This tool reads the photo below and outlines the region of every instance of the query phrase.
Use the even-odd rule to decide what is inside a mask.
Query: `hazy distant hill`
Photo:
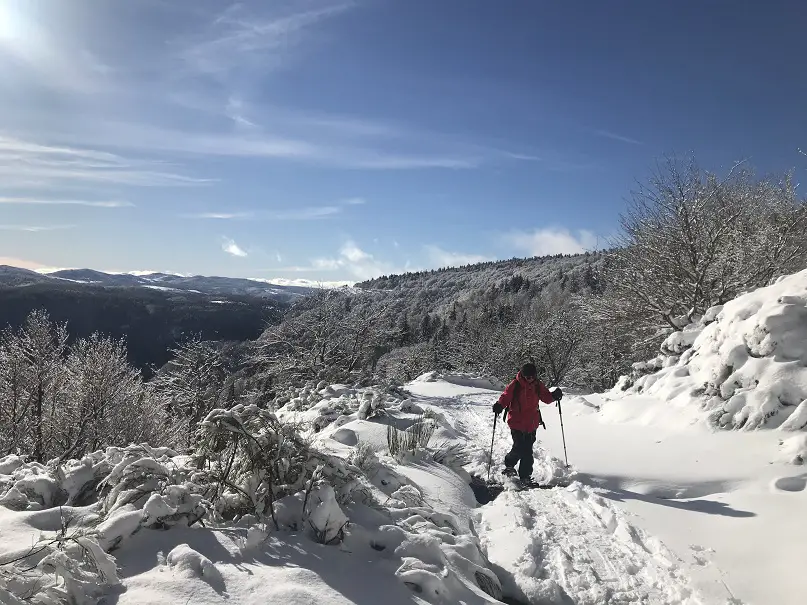
[[[85,337],[95,332],[126,338],[131,362],[148,372],[151,366],[160,367],[170,358],[169,349],[182,339],[198,334],[204,339],[238,341],[256,338],[266,326],[277,322],[290,302],[310,292],[305,288],[277,286],[244,279],[193,277],[153,274],[145,276],[113,275],[87,269],[61,271],[47,275],[14,267],[0,266],[0,328],[19,326],[31,310],[41,308],[47,310],[53,320],[67,323],[71,338]]]
[[[110,286],[141,287],[190,291],[221,296],[254,296],[272,299],[278,301],[287,302],[310,293],[312,289],[304,287],[278,285],[249,279],[211,276],[184,276],[160,273],[153,273],[141,275],[123,274],[111,274],[89,269],[69,269],[48,273],[48,277],[81,283]]]

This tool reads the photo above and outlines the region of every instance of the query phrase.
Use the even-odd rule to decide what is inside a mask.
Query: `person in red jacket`
[[[505,458],[505,475],[516,475],[515,465],[519,464],[518,473],[520,480],[525,483],[530,482],[534,464],[533,449],[537,430],[543,423],[539,407],[539,400],[549,404],[562,400],[562,390],[556,387],[552,392],[538,379],[536,366],[532,363],[525,363],[515,378],[505,389],[492,409],[496,416],[504,410],[508,410],[507,421],[511,431],[513,446]]]

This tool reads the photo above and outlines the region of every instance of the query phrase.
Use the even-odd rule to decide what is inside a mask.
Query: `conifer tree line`
[[[225,343],[190,339],[172,351],[173,358],[148,382],[127,362],[126,343],[100,334],[68,343],[66,326],[52,322],[43,311],[34,310],[22,327],[0,332],[0,456],[18,452],[39,461],[79,457],[104,446],[144,442],[191,449],[197,424],[213,409],[248,403],[271,409],[289,386],[322,382],[402,383],[430,370],[477,372],[508,380],[525,359],[534,359],[544,382],[600,391],[611,388],[632,363],[655,356],[662,340],[713,307],[785,274],[807,268],[807,206],[789,175],[760,177],[741,163],[722,177],[702,170],[692,161],[661,161],[651,178],[635,190],[621,219],[621,231],[608,250],[577,255],[512,260],[374,279],[349,289],[321,290],[291,306],[280,323],[269,326],[256,341]]]

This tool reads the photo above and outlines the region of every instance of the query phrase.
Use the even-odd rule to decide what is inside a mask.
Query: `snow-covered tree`
[[[749,170],[737,164],[724,179],[700,169],[693,161],[685,163],[671,159],[661,165],[646,185],[641,185],[633,195],[629,208],[621,217],[622,233],[616,238],[605,275],[616,304],[642,316],[654,316],[672,329],[678,329],[714,305],[724,303],[743,291],[766,284],[774,277],[801,269],[807,264],[807,205],[797,197],[794,182],[788,177],[759,179]]]
[[[53,325],[45,311],[37,310],[31,313],[18,331],[5,330],[0,339],[0,415],[4,420],[0,434],[0,451],[10,452],[14,451],[29,454],[37,461],[41,462],[45,460],[51,437],[51,420],[62,401],[65,377],[63,355],[66,349],[67,334],[65,325]]]
[[[94,334],[90,338],[77,341],[70,349],[66,362],[68,395],[52,420],[54,444],[61,458],[76,457],[108,445],[124,445],[134,442],[164,443],[166,435],[166,419],[163,409],[153,398],[151,389],[144,384],[139,373],[128,362],[125,342]]]
[[[191,446],[196,427],[208,413],[218,405],[227,376],[219,349],[212,343],[195,338],[185,342],[173,350],[174,357],[153,381],[155,389],[166,405],[170,415],[174,418],[179,428],[179,442],[186,447]]]

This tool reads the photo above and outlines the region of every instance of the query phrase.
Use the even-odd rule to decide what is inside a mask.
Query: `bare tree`
[[[528,351],[528,356],[534,358],[540,374],[549,386],[555,386],[560,384],[572,370],[579,366],[581,347],[586,337],[583,327],[579,310],[569,305],[565,305],[554,310],[538,322],[536,328],[531,332],[537,335],[537,339],[527,343]]]
[[[27,390],[28,368],[21,344],[19,334],[8,328],[0,334],[0,456],[19,450],[23,439],[31,430],[28,409],[31,400],[26,396]]]
[[[257,342],[255,363],[261,365],[281,380],[292,382],[313,379],[352,380],[371,370],[381,355],[393,345],[397,333],[385,319],[387,308],[384,300],[380,296],[331,290],[322,290],[293,309],[280,325],[268,329]]]
[[[679,329],[713,305],[722,304],[744,290],[764,285],[773,277],[803,268],[807,262],[807,207],[797,196],[790,177],[757,179],[751,171],[737,164],[724,179],[702,170],[692,161],[687,163],[668,158],[645,185],[634,192],[629,208],[621,218],[622,234],[615,239],[605,276],[611,291],[611,302],[640,317],[656,317],[672,330]]]

